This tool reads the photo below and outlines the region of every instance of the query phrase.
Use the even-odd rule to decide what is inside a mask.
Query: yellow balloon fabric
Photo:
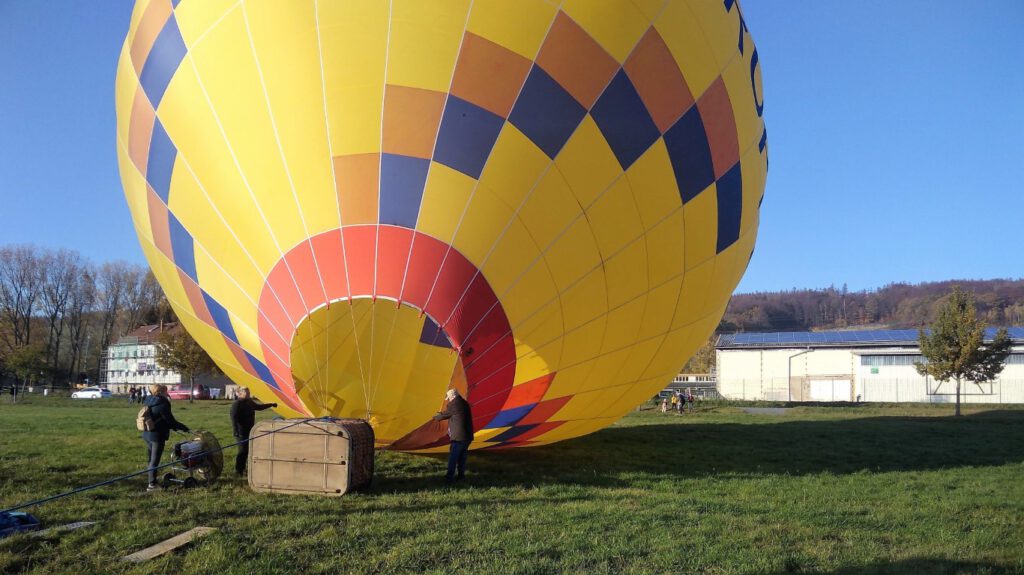
[[[472,405],[476,449],[543,445],[599,430],[663,388],[716,327],[753,251],[768,164],[759,58],[735,0],[357,0],[138,0],[124,45],[116,80],[117,142],[124,190],[146,258],[183,324],[228,376],[289,416],[358,417],[371,421],[380,447],[412,451],[440,450],[446,445],[445,426],[432,420],[448,388],[458,389]]]

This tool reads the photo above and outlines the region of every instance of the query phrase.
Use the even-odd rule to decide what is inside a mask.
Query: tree
[[[123,327],[125,332],[132,330],[143,324],[152,323],[160,323],[158,308],[164,298],[162,290],[152,272],[141,268],[129,268],[125,274],[125,291],[123,295],[123,308],[125,317]],[[157,321],[151,321],[154,317]]]
[[[984,343],[985,321],[978,318],[973,293],[964,291],[957,285],[938,311],[937,319],[932,325],[929,333],[919,329],[919,340],[922,353],[927,361],[914,364],[920,375],[930,376],[941,382],[956,380],[956,401],[955,416],[961,416],[960,399],[961,385],[964,380],[980,383],[994,379],[1002,370],[1011,348],[1011,343],[1006,328],[1000,329],[990,343]]]
[[[60,353],[67,321],[68,304],[82,270],[81,256],[77,252],[62,249],[43,254],[41,261],[43,277],[43,285],[41,301],[41,310],[47,321],[48,329],[45,352],[52,376],[59,371]]]
[[[11,329],[4,331],[5,343],[8,349],[12,351],[31,342],[31,326],[41,297],[44,280],[39,251],[36,247],[27,245],[0,246],[0,319]]]
[[[88,361],[85,356],[88,352],[89,333],[92,326],[90,318],[96,300],[96,288],[94,280],[95,272],[90,266],[84,266],[81,274],[77,277],[70,293],[67,308],[68,334],[69,344],[69,357],[67,367],[67,378],[69,382],[76,378],[81,368]]]
[[[44,369],[46,364],[44,351],[39,345],[25,345],[17,348],[6,355],[4,359],[5,367],[22,382],[21,388],[23,393],[28,384],[29,380]]]
[[[717,336],[714,333],[702,347],[697,350],[692,357],[688,360],[683,369],[685,373],[698,374],[709,374],[714,370],[716,357],[715,346]]]
[[[213,374],[218,371],[216,365],[202,347],[183,329],[179,329],[162,333],[159,337],[156,345],[157,361],[162,367],[179,373],[183,379],[187,378],[190,386],[189,401],[193,402],[195,378],[201,375]]]

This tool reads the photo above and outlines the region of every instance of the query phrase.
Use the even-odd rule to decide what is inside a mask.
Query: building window
[[[1012,364],[1019,365],[1024,364],[1024,353],[1013,353],[1008,356],[1006,363],[1008,365]]]
[[[861,365],[874,367],[887,366],[911,366],[917,363],[921,363],[925,362],[924,355],[865,355],[861,356]]]

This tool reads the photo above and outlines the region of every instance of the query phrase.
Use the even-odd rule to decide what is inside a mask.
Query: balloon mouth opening
[[[297,325],[290,345],[291,373],[296,393],[311,415],[367,419],[374,428],[380,445],[388,445],[428,421],[441,405],[447,389],[454,388],[465,394],[467,390],[463,359],[445,331],[434,319],[416,306],[390,298],[366,296],[338,299],[313,309]]]

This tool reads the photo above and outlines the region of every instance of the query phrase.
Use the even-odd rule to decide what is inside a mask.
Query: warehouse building
[[[720,336],[716,345],[716,369],[719,394],[727,399],[790,401],[955,402],[955,382],[940,382],[918,374],[913,364],[925,360],[920,353],[917,330],[877,330],[873,331],[750,333],[727,334]],[[982,383],[966,382],[962,385],[961,401],[969,403],[1024,403],[1024,328],[1009,328],[1013,349],[1000,376],[995,381]],[[986,335],[990,339],[996,331],[989,329]]]

